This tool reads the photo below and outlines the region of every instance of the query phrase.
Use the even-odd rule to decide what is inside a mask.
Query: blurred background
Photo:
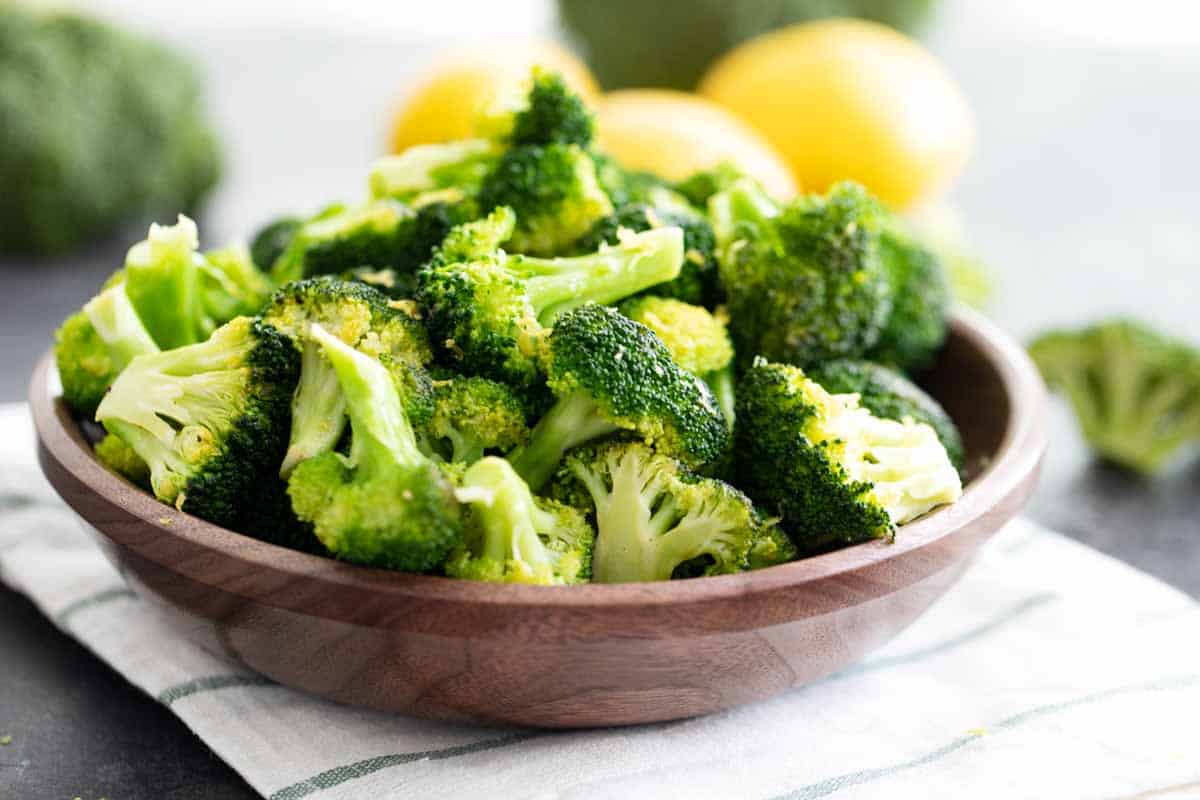
[[[250,236],[263,221],[282,213],[308,213],[330,201],[361,196],[367,165],[390,146],[396,113],[446,49],[460,44],[484,54],[508,41],[545,38],[593,48],[595,72],[606,85],[659,82],[693,85],[709,55],[778,21],[775,17],[851,8],[908,29],[925,44],[961,89],[974,116],[974,142],[958,177],[921,198],[914,213],[947,228],[986,270],[992,287],[984,311],[1023,341],[1050,326],[1079,324],[1115,313],[1132,313],[1193,342],[1200,341],[1197,270],[1200,266],[1200,154],[1200,4],[1149,0],[1135,4],[1078,0],[935,0],[811,2],[576,2],[547,0],[398,4],[381,0],[150,2],[143,0],[93,0],[72,5],[172,45],[199,65],[206,102],[224,153],[220,180],[198,216],[203,247]],[[1193,509],[1200,476],[1193,466],[1150,483],[1092,463],[1064,406],[1055,404],[1053,445],[1031,513],[1045,522],[1142,566],[1200,596],[1200,518]],[[121,232],[50,258],[2,256],[0,269],[0,400],[22,399],[28,374],[60,320],[80,305],[121,261],[128,243],[143,235],[147,219],[135,219]],[[769,93],[757,101],[786,116],[816,113]],[[665,50],[612,57],[656,44]],[[604,41],[624,42],[625,51],[603,46]]]

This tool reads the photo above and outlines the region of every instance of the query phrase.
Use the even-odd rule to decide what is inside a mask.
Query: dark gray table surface
[[[979,154],[953,194],[978,248],[995,268],[999,289],[990,314],[1022,339],[1050,324],[1071,323],[1114,312],[1136,313],[1200,342],[1196,272],[1200,241],[1195,215],[1200,205],[1200,116],[1195,113],[1200,61],[1196,51],[1110,49],[992,29],[951,6],[931,40],[963,83],[979,115]],[[248,234],[261,219],[361,193],[366,163],[381,148],[387,109],[406,66],[421,61],[433,45],[299,33],[247,32],[198,35],[188,43],[209,70],[216,113],[231,145],[227,178],[200,224],[205,246]],[[186,800],[254,797],[254,793],[166,710],[145,697],[40,616],[24,598],[0,589],[0,734],[13,737],[0,751],[0,798],[18,800],[50,798]],[[1052,444],[1030,516],[1200,597],[1200,464],[1179,469],[1157,481],[1140,481],[1090,461],[1063,407],[1052,411]],[[29,370],[60,320],[80,304],[120,261],[129,237],[52,264],[0,263],[0,401],[22,399]]]

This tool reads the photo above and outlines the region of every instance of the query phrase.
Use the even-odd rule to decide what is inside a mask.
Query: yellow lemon
[[[627,168],[654,172],[670,180],[679,180],[698,170],[708,168],[724,160],[730,161],[761,182],[770,194],[785,200],[796,193],[797,186],[785,161],[763,137],[729,110],[693,94],[665,89],[631,89],[612,92],[603,96],[597,108],[597,133],[599,146]]]
[[[550,42],[517,42],[455,51],[442,58],[407,96],[395,115],[390,140],[391,151],[398,152],[418,144],[435,143],[467,138],[474,135],[476,119],[495,102],[513,96],[528,81],[533,67],[538,66],[560,73],[566,83],[588,103],[593,103],[600,92],[597,83],[583,62],[561,46]]]
[[[721,58],[702,79],[699,92],[736,112],[763,134],[785,156],[797,180],[808,189],[822,191],[837,180],[849,178],[861,182],[893,208],[905,208],[937,194],[959,174],[970,157],[974,141],[974,121],[965,96],[940,62],[914,40],[884,25],[858,20],[834,19],[787,27],[747,42]]]

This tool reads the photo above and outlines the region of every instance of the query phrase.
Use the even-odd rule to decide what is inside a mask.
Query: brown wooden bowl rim
[[[966,338],[998,374],[1008,399],[1009,413],[1002,441],[990,463],[970,481],[959,501],[904,526],[894,542],[871,542],[753,572],[681,581],[551,587],[477,582],[430,575],[413,575],[348,564],[259,541],[180,512],[110,472],[99,463],[58,397],[52,396],[50,380],[56,374],[52,352],[41,359],[31,379],[30,402],[45,472],[54,481],[46,462],[47,457],[92,494],[166,536],[186,540],[190,546],[224,558],[235,558],[257,569],[335,587],[381,593],[397,601],[407,598],[499,609],[537,608],[567,612],[602,611],[669,606],[691,606],[774,593],[804,583],[853,573],[928,546],[976,520],[1013,491],[1036,470],[1045,448],[1045,391],[1037,371],[1023,349],[1013,339],[974,310],[958,308],[951,319],[952,335]],[[353,613],[309,605],[303,592],[285,598],[265,587],[260,590],[244,579],[221,589],[259,602],[314,615],[354,619]],[[189,575],[189,563],[161,563],[144,547],[145,537],[123,536],[119,530],[100,530],[110,540],[202,584],[212,582],[211,572],[199,569]],[[82,501],[57,487],[69,504],[87,521]]]

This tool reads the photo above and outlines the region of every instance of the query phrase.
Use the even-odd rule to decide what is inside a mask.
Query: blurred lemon
[[[518,93],[529,78],[533,67],[538,65],[561,74],[565,82],[589,104],[593,104],[600,93],[597,83],[583,62],[564,48],[551,42],[525,42],[496,45],[452,52],[438,62],[405,99],[394,119],[390,141],[391,152],[400,152],[414,145],[449,141],[471,137],[474,133],[477,117],[495,103]]]
[[[859,20],[837,19],[791,26],[749,41],[721,58],[705,75],[698,91],[738,113],[775,145],[790,164],[796,179],[808,189],[823,191],[836,180],[851,178],[861,182],[893,208],[904,208],[937,194],[960,173],[971,155],[974,139],[974,120],[962,92],[937,59],[910,38],[883,25]]]
[[[764,138],[729,110],[698,96],[683,92],[663,89],[631,89],[612,92],[603,96],[597,108],[597,133],[599,146],[627,168],[654,172],[670,180],[679,180],[698,170],[711,167],[724,160],[731,161],[748,174],[758,179],[771,194],[781,199],[792,197],[798,189],[786,162]]]

